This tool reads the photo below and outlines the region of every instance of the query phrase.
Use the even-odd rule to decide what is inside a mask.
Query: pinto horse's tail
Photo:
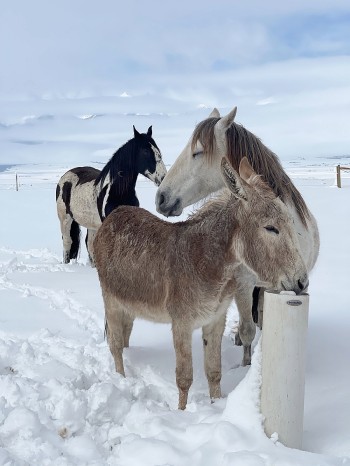
[[[80,245],[80,228],[79,224],[75,221],[73,220],[71,225],[70,234],[72,242],[69,255],[69,259],[77,259]]]

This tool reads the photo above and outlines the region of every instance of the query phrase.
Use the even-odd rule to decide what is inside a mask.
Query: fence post
[[[341,188],[341,169],[340,165],[337,165],[336,168],[337,187],[340,188]]]
[[[306,355],[306,344],[309,296],[305,294],[296,296],[293,292],[281,292],[265,291],[264,298],[264,308],[263,312],[264,318],[262,334],[262,377],[261,400],[261,410],[265,420],[265,434],[270,437],[273,433],[277,432],[279,441],[288,447],[301,449],[302,445],[304,405],[305,369]]]
[[[20,190],[19,189],[18,176],[18,175],[16,172],[16,191]]]

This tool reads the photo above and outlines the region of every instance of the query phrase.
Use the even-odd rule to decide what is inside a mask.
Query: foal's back
[[[97,234],[94,242],[95,258],[102,286],[122,300],[140,302],[148,302],[156,306],[163,304],[167,293],[162,278],[166,273],[165,263],[167,258],[166,243],[166,238],[170,238],[174,235],[172,226],[154,216],[142,208],[130,206],[121,206],[116,209],[104,220],[102,234]],[[133,293],[130,297],[130,283],[133,283]]]
[[[200,300],[203,307],[211,308],[219,293],[218,285],[223,277],[225,248],[222,243],[216,248],[212,229],[202,228],[202,221],[194,219],[184,222],[170,223],[160,219],[142,208],[127,206],[122,206],[113,211],[104,221],[96,236],[94,243],[95,259],[101,285],[104,292],[110,293],[127,307],[128,312],[149,319],[159,321],[169,321],[174,315],[185,311],[189,319],[197,320],[198,309],[194,310],[192,306]],[[130,285],[132,282],[132,295]]]

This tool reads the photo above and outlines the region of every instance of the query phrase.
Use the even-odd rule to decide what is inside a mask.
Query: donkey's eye
[[[269,232],[273,233],[277,235],[279,234],[279,230],[275,227],[271,225],[267,225],[269,226],[264,227],[266,231],[267,230]]]
[[[193,158],[197,158],[196,157],[203,154],[203,150],[197,150],[199,151],[195,151],[192,155]]]

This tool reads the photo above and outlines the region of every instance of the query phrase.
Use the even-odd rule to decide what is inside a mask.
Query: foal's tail
[[[71,240],[72,242],[69,255],[69,259],[77,259],[80,246],[80,228],[79,224],[75,221],[73,220],[71,225],[70,234]]]

